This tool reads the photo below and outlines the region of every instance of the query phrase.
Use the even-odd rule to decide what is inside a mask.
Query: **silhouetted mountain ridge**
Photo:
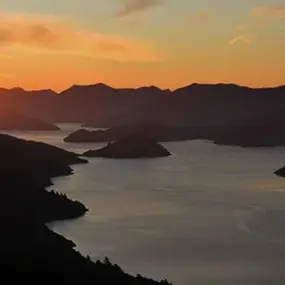
[[[59,93],[59,95],[63,95],[72,93],[81,92],[94,92],[94,95],[96,95],[94,91],[96,90],[96,92],[106,92],[115,91],[115,89],[103,83],[96,83],[98,84],[84,85],[77,85],[75,84],[73,85],[69,88]]]
[[[27,91],[17,92],[13,91],[11,96],[0,96],[0,103],[14,108],[18,113],[51,122],[83,122],[100,128],[134,124],[142,122],[172,126],[182,126],[199,128],[203,127],[210,128],[226,128],[247,126],[248,122],[255,122],[257,126],[259,120],[264,121],[263,116],[281,118],[280,114],[285,112],[285,86],[260,88],[252,88],[235,84],[199,84],[195,83],[172,91],[161,89],[155,86],[148,86],[136,88],[118,89],[100,83],[92,85],[74,85],[59,94],[53,94],[49,92],[44,96],[33,96]],[[276,121],[282,128],[284,122]]]

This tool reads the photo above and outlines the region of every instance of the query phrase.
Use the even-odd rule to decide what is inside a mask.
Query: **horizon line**
[[[59,95],[64,92],[72,88],[73,87],[89,87],[93,86],[93,87],[101,85],[108,87],[115,90],[119,90],[130,89],[137,90],[143,88],[156,88],[161,90],[162,91],[167,91],[174,92],[181,89],[197,85],[203,86],[201,85],[216,86],[220,85],[231,86],[229,85],[236,86],[242,88],[246,88],[255,90],[268,89],[274,89],[278,88],[285,87],[285,83],[280,85],[273,86],[253,87],[246,85],[242,85],[237,83],[229,82],[228,83],[224,82],[213,83],[207,82],[194,82],[184,86],[176,88],[162,88],[156,85],[145,85],[134,87],[120,87],[118,88],[106,83],[102,82],[97,82],[99,83],[81,84],[76,84],[76,83],[71,85],[67,88],[60,91],[56,91],[52,88],[27,89],[17,86],[9,88],[4,87],[0,87],[0,91],[4,89],[4,90],[8,91],[15,90],[21,90],[27,92],[28,92],[51,91]]]

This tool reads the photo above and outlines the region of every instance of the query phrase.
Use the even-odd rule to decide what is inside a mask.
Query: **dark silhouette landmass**
[[[169,151],[159,144],[153,139],[141,134],[134,134],[118,140],[114,142],[109,142],[107,146],[97,150],[90,150],[84,153],[83,156],[90,157],[99,157],[119,159],[145,158],[152,158],[165,157],[171,155]]]
[[[135,125],[128,125],[116,127],[104,130],[99,130],[93,131],[82,129],[76,131],[68,135],[64,140],[65,142],[76,143],[95,143],[103,142],[116,141],[126,137],[131,136],[135,134],[140,134],[148,137],[160,142],[177,141],[181,141],[195,138],[197,134],[194,134],[190,128],[158,125],[142,124],[137,124]]]
[[[0,161],[2,166],[1,169],[0,178],[4,177],[8,177],[11,175],[22,177],[36,185],[47,186],[51,185],[51,181],[50,178],[53,177],[72,174],[72,170],[69,165],[81,163],[87,163],[87,161],[79,157],[78,155],[41,142],[28,141],[20,139],[7,135],[0,134]]]
[[[78,218],[86,213],[87,209],[82,203],[70,200],[66,195],[58,193],[54,190],[48,191],[43,188],[52,184],[51,179],[56,176],[72,174],[70,164],[87,163],[76,154],[42,143],[27,141],[0,134],[0,159],[1,163],[0,182],[0,226],[1,230],[0,241],[0,283],[12,285],[27,283],[28,284],[87,284],[91,282],[98,284],[128,284],[141,285],[170,284],[166,281],[159,282],[139,276],[134,277],[127,274],[117,265],[112,263],[106,258],[104,262],[98,261],[94,263],[89,256],[85,257],[75,250],[75,244],[50,230],[45,223],[57,220]]]
[[[202,128],[169,126],[142,124],[138,125],[128,125],[102,130],[94,130],[94,131],[83,129],[78,130],[70,134],[64,138],[64,142],[75,143],[97,143],[102,142],[115,141],[133,134],[139,133],[152,138],[159,142],[180,141],[199,139],[211,140],[220,145],[235,145],[245,147],[259,147],[280,146],[285,145],[285,132],[280,132],[280,128],[272,125],[261,127],[257,125],[253,126],[248,125],[239,127],[227,128],[214,128],[200,127]]]
[[[214,140],[215,143],[221,145],[233,145],[245,147],[266,147],[285,146],[285,135],[284,130],[277,126],[251,127],[247,126],[243,128],[238,128],[227,130]]]
[[[285,177],[285,166],[279,169],[274,172],[277,176],[284,177]]]
[[[9,131],[21,130],[30,131],[56,131],[60,130],[60,128],[54,124],[45,122],[39,119],[31,118],[14,112],[10,110],[4,110],[4,109],[0,107],[0,130]]]
[[[215,141],[220,144],[247,145],[257,146],[262,145],[284,145],[283,140],[279,140],[276,132],[285,133],[284,115],[285,107],[285,86],[273,88],[252,88],[230,84],[193,84],[173,91],[160,89],[154,86],[138,88],[118,89],[99,83],[99,84],[83,86],[75,85],[58,94],[50,90],[36,91],[26,91],[18,88],[10,90],[0,89],[0,104],[10,107],[21,114],[27,114],[48,122],[83,122],[87,125],[99,128],[111,128],[121,126],[142,124],[185,127],[191,130],[192,136],[196,139],[207,139]],[[268,131],[271,127],[277,130],[271,140]],[[242,141],[249,133],[251,134],[249,141]],[[258,133],[252,132],[251,128],[258,129]]]
[[[22,130],[29,131],[57,131],[60,129],[55,124],[44,122],[44,121],[40,119],[34,118],[30,115],[23,115],[23,113],[19,113],[12,110],[16,108],[16,105],[13,109],[6,107],[8,106],[2,105],[0,104],[0,130],[11,131],[18,131]],[[2,102],[3,100],[3,96],[1,96],[1,88],[0,91],[0,102]],[[15,102],[15,104],[20,104],[20,102]],[[9,98],[9,95],[5,95],[5,97],[8,96]],[[21,107],[21,105],[19,109],[23,108]]]

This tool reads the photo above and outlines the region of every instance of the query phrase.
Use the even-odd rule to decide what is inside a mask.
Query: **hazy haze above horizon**
[[[103,0],[98,1],[82,0],[41,1],[37,0],[3,0],[0,4],[0,86],[9,88],[19,86],[28,89],[50,88],[60,91],[74,84],[89,84],[101,82],[117,87],[136,87],[144,85],[156,85],[162,88],[174,89],[195,82],[206,83],[229,82],[256,87],[281,85],[285,83],[285,0],[245,0],[235,1],[217,0],[213,1],[197,0]]]

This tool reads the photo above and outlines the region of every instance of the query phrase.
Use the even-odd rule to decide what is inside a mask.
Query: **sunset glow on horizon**
[[[51,0],[46,2],[37,0],[5,0],[0,2],[0,86],[8,88],[18,86],[28,89],[42,89],[49,88],[60,91],[74,84],[89,84],[103,82],[114,87],[136,87],[146,85],[154,85],[164,88],[175,89],[195,82],[202,83],[233,83],[255,87],[285,85],[285,7],[284,0],[227,1],[223,0],[212,1],[204,0],[103,0],[98,1],[86,0]]]

